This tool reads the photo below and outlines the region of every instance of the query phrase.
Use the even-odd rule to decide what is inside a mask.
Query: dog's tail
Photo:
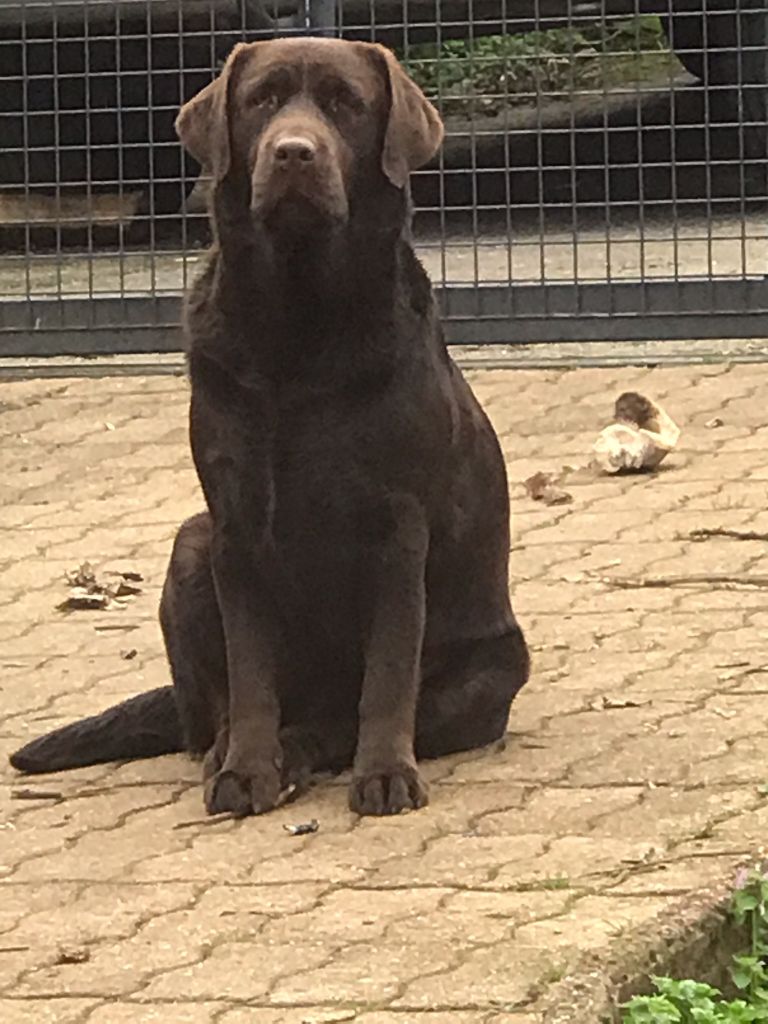
[[[65,770],[113,761],[146,758],[183,751],[186,747],[172,686],[165,686],[141,694],[112,707],[102,713],[57,729],[28,743],[10,756],[10,765],[23,772],[33,774]]]

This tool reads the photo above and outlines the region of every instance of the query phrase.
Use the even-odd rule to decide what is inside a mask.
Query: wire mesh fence
[[[150,351],[178,348],[179,300],[207,245],[206,183],[177,142],[172,125],[180,104],[212,79],[235,41],[314,31],[392,46],[444,115],[447,139],[437,162],[414,175],[415,235],[420,254],[436,285],[452,341],[471,343],[560,339],[758,336],[768,331],[768,10],[763,0],[136,0],[0,0],[0,354]]]

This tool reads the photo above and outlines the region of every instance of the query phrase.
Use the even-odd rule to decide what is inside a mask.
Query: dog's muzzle
[[[324,139],[320,134],[287,127],[282,131],[271,133],[261,141],[252,177],[251,208],[253,214],[277,229],[284,225],[294,231],[315,226],[318,220],[327,221],[346,220],[348,209],[347,198],[340,166],[332,139]]]

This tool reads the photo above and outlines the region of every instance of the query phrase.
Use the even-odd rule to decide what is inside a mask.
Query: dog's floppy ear
[[[407,74],[390,50],[378,44],[373,44],[373,48],[384,62],[389,83],[390,106],[382,153],[382,169],[389,180],[398,188],[404,188],[411,172],[427,163],[437,152],[443,140],[444,130],[440,115],[421,90]]]
[[[228,115],[228,101],[229,85],[234,67],[247,51],[257,44],[237,43],[231,51],[219,76],[183,105],[175,121],[175,129],[182,144],[197,162],[218,181],[222,180],[229,170],[231,157]]]

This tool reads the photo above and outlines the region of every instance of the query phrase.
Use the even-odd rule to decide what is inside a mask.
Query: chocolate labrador
[[[218,78],[181,109],[176,128],[185,147],[211,173],[214,246],[187,302],[185,320],[191,388],[190,440],[208,511],[183,524],[175,542],[159,612],[174,683],[34,741],[11,757],[17,769],[34,772],[181,750],[204,754],[205,802],[209,813],[260,814],[304,788],[313,772],[353,767],[348,804],[358,814],[392,814],[427,804],[427,792],[416,761],[488,744],[505,733],[511,701],[528,678],[528,651],[511,607],[508,588],[509,514],[505,467],[493,428],[446,351],[429,282],[409,243],[408,174],[434,157],[444,134],[438,114],[388,50],[375,44],[294,38],[236,46]]]

